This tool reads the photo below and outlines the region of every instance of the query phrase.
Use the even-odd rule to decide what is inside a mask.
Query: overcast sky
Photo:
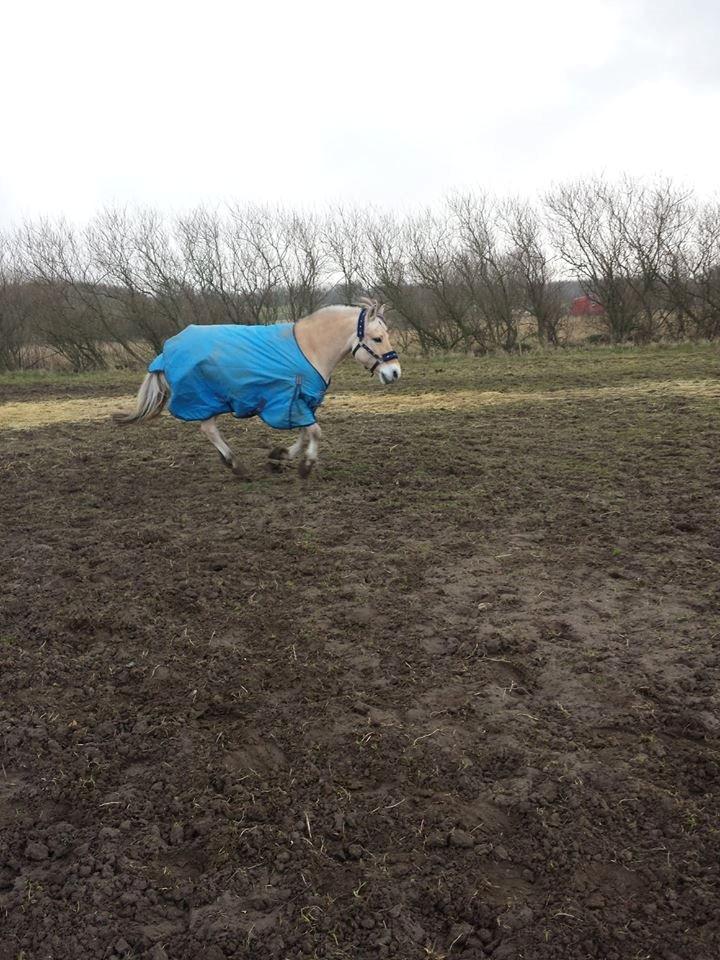
[[[84,219],[106,204],[146,205],[173,210],[230,199],[318,207],[337,201],[407,208],[434,202],[453,189],[483,187],[498,192],[536,193],[555,180],[593,173],[668,174],[706,194],[720,187],[720,4],[715,0],[432,0],[294,0],[200,0],[190,3],[179,0],[4,0],[1,45],[0,222],[41,213]]]

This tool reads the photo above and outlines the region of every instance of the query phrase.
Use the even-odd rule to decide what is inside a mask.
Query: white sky
[[[174,210],[230,199],[318,207],[339,201],[404,208],[434,202],[451,190],[472,187],[531,194],[560,179],[594,173],[668,174],[703,193],[715,193],[720,183],[720,4],[715,0],[412,0],[201,0],[3,0],[0,32],[0,224],[26,215],[59,214],[82,220],[106,204],[145,205]]]

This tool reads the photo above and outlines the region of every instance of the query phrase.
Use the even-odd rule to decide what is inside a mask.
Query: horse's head
[[[380,305],[377,301],[363,298],[360,302],[361,310],[358,318],[356,334],[353,340],[352,353],[355,360],[371,373],[376,375],[382,384],[391,384],[401,377],[401,369],[397,354],[392,348],[384,318],[384,304]]]

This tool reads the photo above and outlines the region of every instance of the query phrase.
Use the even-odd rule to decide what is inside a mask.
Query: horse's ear
[[[368,323],[377,317],[378,303],[374,298],[363,298],[367,309],[367,319]]]

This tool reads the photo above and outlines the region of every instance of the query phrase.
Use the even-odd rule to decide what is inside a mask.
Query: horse
[[[384,304],[363,297],[356,306],[327,306],[296,321],[267,325],[190,325],[164,343],[163,352],[152,361],[137,394],[135,411],[113,414],[113,420],[120,425],[144,422],[157,417],[166,405],[173,416],[184,421],[199,422],[201,432],[218,451],[222,463],[241,479],[248,479],[248,473],[222,437],[215,422],[217,417],[228,412],[241,419],[258,415],[270,427],[283,430],[301,429],[299,437],[289,448],[275,447],[269,454],[269,465],[274,471],[297,459],[299,476],[307,478],[317,463],[321,430],[315,418],[337,364],[350,355],[384,386],[398,381],[402,373],[398,355],[392,348],[384,316]]]

